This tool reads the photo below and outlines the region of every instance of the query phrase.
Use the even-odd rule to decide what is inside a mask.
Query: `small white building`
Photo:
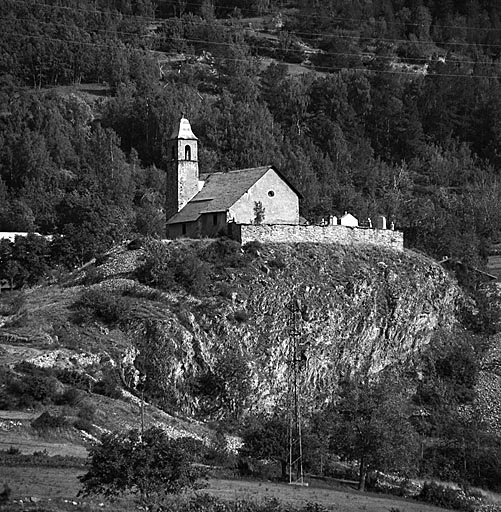
[[[345,213],[341,218],[339,223],[343,226],[354,227],[358,227],[359,225],[358,219],[351,214],[349,213]]]

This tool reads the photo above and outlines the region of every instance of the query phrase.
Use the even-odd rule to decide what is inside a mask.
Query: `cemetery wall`
[[[250,241],[258,241],[264,243],[336,243],[348,245],[363,244],[369,244],[402,251],[404,247],[403,238],[403,232],[389,229],[378,229],[332,225],[319,226],[315,225],[241,225],[233,224],[230,230],[230,236],[244,244]]]

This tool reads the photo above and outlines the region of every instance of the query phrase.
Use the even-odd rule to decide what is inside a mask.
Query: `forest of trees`
[[[302,214],[313,222],[326,215],[351,211],[361,219],[381,213],[405,231],[407,244],[437,257],[449,256],[481,266],[492,243],[498,241],[500,230],[501,179],[499,173],[501,92],[498,56],[501,48],[501,9],[492,1],[447,2],[391,0],[348,2],[334,0],[318,2],[257,0],[250,2],[224,0],[191,2],[183,0],[61,0],[57,4],[43,0],[5,0],[0,25],[0,230],[31,231],[64,235],[65,255],[58,260],[69,266],[82,262],[114,242],[138,235],[162,236],[164,227],[164,147],[174,123],[184,111],[201,142],[200,166],[204,173],[272,163],[280,168],[304,195]],[[100,95],[87,102],[65,85],[95,83]],[[287,63],[304,62],[303,73],[291,73]],[[0,262],[8,258],[9,248],[3,247]],[[250,28],[263,20],[263,30]]]

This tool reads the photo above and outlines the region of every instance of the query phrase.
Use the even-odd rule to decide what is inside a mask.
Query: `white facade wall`
[[[255,212],[254,210],[256,202],[261,202],[264,209],[264,219],[263,224],[299,224],[299,199],[297,195],[282,179],[273,169],[271,169],[254,184],[228,211],[228,220],[232,220],[239,224],[254,224]]]

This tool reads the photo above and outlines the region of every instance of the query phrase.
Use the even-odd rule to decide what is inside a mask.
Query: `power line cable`
[[[155,22],[159,22],[160,20],[156,18],[142,16],[140,15],[132,15],[126,14],[116,10],[114,11],[110,10],[108,11],[104,11],[96,9],[84,9],[73,7],[57,5],[46,4],[26,1],[27,0],[7,0],[10,2],[28,6],[29,7],[38,7],[50,9],[57,9],[61,10],[85,13],[99,14],[107,16],[114,15],[122,17],[120,18],[134,19],[138,21],[143,21],[152,23]]]
[[[368,73],[399,75],[409,77],[418,75],[415,71],[388,70],[354,67],[330,66],[317,66],[313,69],[307,71],[317,71],[322,70],[326,72],[338,72],[342,70],[358,71]],[[17,37],[23,39],[39,39],[68,44],[81,45],[109,49],[113,46],[109,44],[92,43],[84,41],[66,40],[50,37],[44,35],[22,34],[12,32],[9,36]],[[487,75],[452,73],[433,73],[429,76],[438,77],[461,78],[475,78],[500,79],[501,75]],[[129,45],[123,49],[136,52],[153,54],[157,56],[161,55],[165,55],[165,52],[155,50],[132,47]],[[245,59],[224,57],[223,60],[233,62],[242,62],[249,63],[249,59],[256,59],[253,55]],[[187,55],[198,59],[199,55],[188,53],[184,55]],[[122,43],[122,41],[114,40],[114,41]]]
[[[84,9],[73,7],[30,2],[26,0],[7,0],[11,2],[29,6],[66,10],[77,12],[94,13],[106,15],[115,14],[121,17],[134,19],[142,21],[158,23],[173,19],[179,20],[181,18],[159,18],[136,15],[126,14],[116,10],[103,11],[96,9]],[[440,25],[431,23],[429,27],[438,28],[452,28],[462,30],[476,30],[501,32],[501,28],[492,28],[470,27],[459,25]],[[365,22],[371,21],[363,18],[350,18],[335,16],[328,19],[335,21]],[[418,26],[423,26],[423,23],[401,22],[393,22],[385,20],[386,24],[395,25]],[[309,34],[313,36],[330,35],[335,34],[299,32],[293,32],[297,34]],[[186,2],[186,6],[202,7],[203,3],[191,2]],[[301,14],[301,19],[306,18],[317,19],[321,16]],[[234,11],[236,7],[231,7],[219,6],[217,10],[222,10]],[[242,11],[254,12],[253,10],[238,8]],[[387,40],[400,41],[397,39],[385,39]],[[268,15],[275,14],[269,11]],[[403,42],[408,40],[399,40]],[[429,44],[427,41],[423,43]],[[459,44],[457,43],[449,43],[452,44]]]
[[[63,27],[69,29],[77,28],[86,31],[87,34],[99,33],[124,35],[145,38],[158,39],[159,35],[149,34],[140,34],[132,32],[127,32],[115,30],[95,29],[87,32],[85,28],[69,25],[65,23],[45,22],[36,20],[36,22],[46,26]],[[208,41],[203,39],[183,38],[173,38],[172,40],[176,42],[183,42],[201,44],[205,44],[215,46],[222,46],[233,47],[239,44],[234,42]],[[319,54],[324,56],[364,58],[364,53],[348,52],[329,52],[323,51]],[[484,61],[462,60],[455,62],[462,64],[497,66],[501,65],[501,62],[491,61]],[[403,59],[403,65],[414,62],[418,64],[423,64],[423,58],[414,58],[410,57]],[[256,45],[246,42],[250,49],[265,50],[269,51],[276,49],[266,46]],[[377,60],[395,60],[395,56],[391,55],[379,55],[374,57]],[[25,21],[35,21],[28,18],[16,18],[16,20]],[[10,18],[0,17],[0,20],[10,21]]]
[[[98,32],[102,32],[108,34],[116,34],[139,37],[144,38],[158,38],[159,36],[155,34],[140,34],[136,32],[129,32],[117,30],[109,29],[101,29],[93,28],[88,31],[87,27],[76,25],[70,25],[66,23],[61,23],[50,21],[51,22],[37,20],[32,18],[21,18],[17,17],[13,19],[5,17],[0,17],[0,20],[11,21],[20,21],[33,22],[38,24],[42,24],[46,26],[64,27],[68,29],[72,29],[76,28],[85,32],[91,34]]]

